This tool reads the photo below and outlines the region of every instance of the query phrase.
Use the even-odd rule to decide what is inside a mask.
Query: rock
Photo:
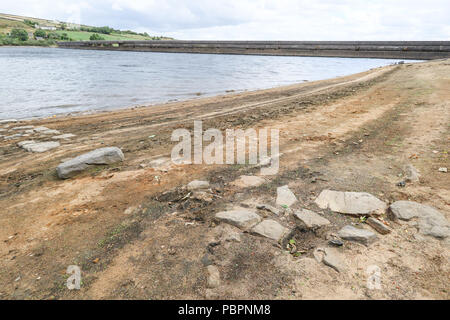
[[[356,228],[350,225],[348,225],[344,227],[338,232],[339,237],[345,240],[359,242],[365,245],[368,245],[377,239],[377,238],[376,234],[369,230]]]
[[[2,139],[7,140],[12,140],[17,139],[23,136],[23,134],[13,134],[15,135],[6,136]]]
[[[450,234],[450,225],[444,216],[436,209],[430,206],[410,201],[396,201],[389,207],[391,218],[408,221],[414,218],[419,219],[418,223],[419,231],[423,234],[432,236],[438,238],[447,238]]]
[[[291,206],[298,201],[296,197],[292,191],[291,191],[287,185],[280,187],[277,188],[277,195],[276,204],[282,206],[286,206],[290,207]]]
[[[278,241],[282,239],[284,235],[288,232],[288,229],[284,227],[276,221],[269,219],[263,221],[254,227],[251,231],[254,235],[255,234],[271,239]]]
[[[161,157],[163,158],[159,158],[151,161],[147,164],[152,168],[156,168],[155,169],[168,166],[170,165],[171,159],[167,157]]]
[[[5,120],[0,120],[0,124],[2,124],[15,123],[19,121],[15,119],[14,119],[3,119]]]
[[[35,132],[42,132],[50,130],[49,128],[41,126],[42,127],[37,127],[33,129]]]
[[[56,135],[60,134],[60,131],[51,129],[49,129],[45,131],[42,131],[39,133],[48,135],[53,134],[58,134]]]
[[[239,187],[244,187],[242,188],[249,187],[257,187],[265,183],[267,181],[266,180],[260,177],[256,176],[241,176],[241,177],[233,182],[233,184]]]
[[[66,134],[55,136],[53,136],[52,139],[59,140],[61,139],[66,140],[74,137],[77,135],[72,134],[68,133],[70,134]]]
[[[416,168],[413,165],[409,164],[405,166],[404,171],[405,181],[408,182],[418,182],[420,177],[420,175]]]
[[[190,191],[202,189],[207,189],[211,186],[210,185],[208,181],[204,181],[194,180],[187,185],[187,189]]]
[[[298,219],[303,226],[305,226],[310,229],[315,229],[330,224],[330,221],[316,213],[312,211],[306,209],[302,209],[294,212],[294,217]]]
[[[328,190],[323,190],[315,202],[320,208],[325,209],[329,208],[330,210],[341,213],[355,215],[362,215],[369,214],[377,210],[377,212],[386,210],[387,204],[372,195],[368,193],[360,192],[344,192]]]
[[[205,202],[211,202],[214,200],[214,196],[211,193],[203,191],[194,191],[190,197],[192,199],[193,199]]]
[[[318,263],[322,263],[325,253],[325,249],[321,248],[317,248],[313,250],[313,255],[315,259]]]
[[[280,215],[282,211],[272,206],[265,204],[260,204],[256,206],[257,208],[257,209],[269,211],[276,215]]]
[[[25,130],[32,129],[35,127],[31,125],[29,126],[23,126],[11,128],[11,130]]]
[[[253,211],[245,209],[234,209],[236,210],[225,211],[217,213],[215,217],[219,220],[237,227],[243,229],[247,229],[252,227],[261,221],[261,217]]]
[[[372,217],[369,217],[366,221],[366,223],[374,229],[381,234],[387,234],[391,232],[391,229],[381,221]]]
[[[57,174],[61,179],[65,179],[70,177],[86,169],[92,165],[99,165],[116,163],[124,160],[124,156],[122,152],[119,148],[115,147],[108,147],[106,148],[101,148],[81,155],[68,161],[61,163],[57,168]]]
[[[207,284],[208,288],[217,288],[219,285],[220,287],[220,275],[219,271],[217,267],[213,265],[208,265],[207,268],[208,273]]]
[[[336,249],[332,248],[327,248],[324,250],[323,263],[326,265],[332,268],[338,272],[343,272],[346,270],[346,266],[344,261],[341,257],[341,255]]]
[[[449,170],[445,167],[442,167],[437,170],[440,172],[447,173],[448,171]]]
[[[331,245],[339,247],[343,246],[344,243],[338,239],[333,239],[328,242]]]
[[[37,143],[33,140],[24,140],[26,141],[22,141],[17,144],[19,147],[22,147],[26,145],[27,144],[33,144]]]
[[[28,143],[21,146],[21,147],[27,151],[31,152],[40,153],[45,152],[58,147],[60,146],[60,142],[34,142],[32,143]]]

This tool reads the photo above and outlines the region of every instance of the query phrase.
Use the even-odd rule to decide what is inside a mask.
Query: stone
[[[15,135],[6,136],[2,139],[7,140],[12,140],[17,139],[23,136],[23,134],[13,134]]]
[[[61,179],[65,179],[70,177],[86,169],[92,165],[102,165],[116,163],[124,160],[124,156],[122,152],[119,148],[115,147],[107,147],[94,150],[62,163],[57,167],[57,174]]]
[[[404,173],[405,181],[408,182],[419,182],[420,175],[416,168],[413,165],[409,164],[407,165],[406,165],[404,169]]]
[[[442,167],[437,170],[440,172],[447,173],[448,171],[449,170],[445,167]]]
[[[344,227],[337,233],[339,237],[345,240],[353,241],[361,243],[365,245],[368,245],[376,240],[377,238],[376,234],[371,231],[365,229],[361,229],[354,227],[350,225],[348,225]]]
[[[167,157],[161,157],[163,158],[159,158],[151,161],[147,164],[152,168],[156,168],[155,169],[163,167],[169,166],[170,164],[171,159]]]
[[[5,120],[0,120],[0,124],[5,124],[18,122],[18,120],[16,119],[3,119]]]
[[[256,234],[279,242],[288,231],[288,229],[283,226],[275,220],[268,219],[263,221],[254,227],[251,231],[254,234]]]
[[[241,229],[248,229],[252,227],[261,221],[261,217],[253,211],[248,210],[246,209],[241,208],[233,210],[220,212],[215,215],[216,219],[232,225],[237,227]]]
[[[29,143],[22,145],[22,148],[29,152],[40,153],[45,152],[58,147],[60,146],[60,142],[36,142],[32,143]]]
[[[25,130],[32,129],[35,127],[33,126],[29,125],[31,126],[22,126],[11,128],[11,130]]]
[[[381,221],[372,217],[369,217],[366,221],[366,223],[374,229],[381,234],[387,234],[391,232],[391,228],[390,228]]]
[[[386,203],[385,203],[372,195],[364,192],[346,192],[327,190],[323,190],[315,201],[316,204],[322,209],[329,209],[336,212],[353,215],[366,215],[375,212],[385,211],[387,207]]]
[[[42,131],[39,133],[47,135],[54,134],[58,134],[56,135],[60,134],[60,131],[51,129],[47,129],[49,130]]]
[[[260,204],[255,207],[260,210],[264,210],[269,211],[276,215],[280,215],[282,211],[272,206],[265,204]]]
[[[450,225],[444,216],[436,209],[430,206],[411,201],[396,201],[389,207],[390,211],[390,218],[408,221],[414,218],[418,218],[418,227],[420,232],[425,235],[429,235],[438,238],[447,238],[450,234]]]
[[[57,136],[53,136],[52,139],[57,140],[61,140],[59,139],[65,140],[75,137],[76,135],[68,133],[68,134],[59,135]]]
[[[324,250],[324,254],[322,262],[326,265],[332,268],[338,272],[343,272],[347,269],[345,263],[337,249],[331,248],[327,248]]]
[[[220,273],[217,267],[213,265],[208,265],[207,268],[208,274],[207,283],[207,287],[212,289],[213,288],[218,288],[216,287],[220,286]]]
[[[20,147],[22,147],[28,144],[33,144],[37,143],[33,140],[24,140],[26,141],[22,141],[17,144]]]
[[[202,189],[207,189],[211,186],[210,185],[208,181],[204,181],[194,180],[187,185],[187,189],[190,191],[192,191]]]
[[[305,209],[300,209],[302,210],[297,210],[293,213],[294,217],[298,219],[303,226],[305,226],[310,229],[316,229],[330,224],[330,221],[316,213],[312,211]]]
[[[233,182],[233,184],[239,187],[244,187],[242,188],[249,187],[257,187],[265,183],[266,181],[265,179],[257,176],[247,176],[243,175],[238,179]]]
[[[41,126],[42,127],[37,127],[33,129],[35,132],[42,132],[50,130],[49,128]]]
[[[194,191],[190,197],[192,199],[193,199],[205,202],[212,202],[214,199],[214,195],[208,192],[202,191]]]
[[[277,195],[276,204],[282,206],[286,206],[290,207],[298,201],[296,197],[292,191],[291,191],[287,185],[280,187],[277,188]]]

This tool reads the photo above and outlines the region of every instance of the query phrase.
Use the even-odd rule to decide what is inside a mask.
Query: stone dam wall
[[[58,42],[59,48],[77,49],[132,51],[166,52],[179,53],[229,54],[268,55],[293,56],[328,57],[376,58],[395,59],[411,59],[424,60],[450,58],[450,41],[188,41],[170,40],[158,41],[92,41]]]

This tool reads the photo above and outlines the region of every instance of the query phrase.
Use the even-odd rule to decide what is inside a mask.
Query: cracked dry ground
[[[367,247],[347,241],[338,249],[347,264],[346,272],[339,272],[315,261],[312,254],[313,248],[327,246],[327,235],[350,223],[359,224],[359,219],[320,209],[313,202],[323,189],[368,192],[388,203],[408,199],[433,206],[449,219],[450,181],[447,173],[439,172],[439,167],[449,167],[450,60],[428,62],[385,67],[350,76],[273,89],[88,115],[56,118],[24,122],[15,125],[43,125],[49,128],[76,134],[76,138],[62,142],[60,147],[41,154],[28,153],[16,145],[21,140],[0,142],[0,299],[7,299],[375,299],[449,299],[449,241],[421,236],[413,224],[390,222],[393,231]],[[168,164],[155,168],[141,164],[169,155],[173,144],[170,140],[171,132],[178,127],[192,129],[194,119],[203,120],[203,128],[280,128],[280,170],[278,176],[265,176],[266,182],[258,187],[246,188],[232,182],[242,175],[259,175],[259,169],[248,165],[216,166],[194,165],[177,166]],[[287,184],[300,201],[291,208],[307,208],[326,216],[331,225],[314,233],[294,232],[292,236],[304,253],[292,256],[282,244],[246,233],[241,234],[240,241],[223,241],[229,226],[214,220],[215,213],[234,206],[254,207],[259,203],[275,205],[276,188]],[[126,159],[123,163],[93,168],[71,179],[58,180],[54,168],[63,160],[103,146],[116,146],[123,149]],[[215,201],[184,199],[186,193],[180,187],[195,179],[210,181]],[[81,290],[70,291],[65,287],[68,265],[80,265],[83,279]],[[421,172],[420,182],[397,188],[403,166],[410,163]],[[382,290],[368,290],[366,283],[366,268],[374,264],[381,268]],[[214,264],[220,272],[220,285],[212,289],[207,287],[207,264]],[[291,215],[278,217],[260,209],[259,214],[278,221],[290,228],[296,227]]]

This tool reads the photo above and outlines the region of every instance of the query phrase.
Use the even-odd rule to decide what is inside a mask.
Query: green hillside
[[[55,46],[57,41],[77,41],[100,40],[170,40],[170,38],[159,36],[151,36],[146,33],[139,33],[128,30],[124,31],[111,28],[107,26],[101,27],[96,27],[84,25],[79,25],[51,20],[5,14],[0,13],[0,45],[24,45]]]

